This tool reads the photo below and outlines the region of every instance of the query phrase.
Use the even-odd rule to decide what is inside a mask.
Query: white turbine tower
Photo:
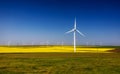
[[[76,19],[75,17],[74,28],[73,29],[65,33],[68,33],[73,32],[73,35],[74,39],[73,37],[74,41],[74,52],[76,52],[76,32],[77,32],[84,37],[86,36],[76,28]]]

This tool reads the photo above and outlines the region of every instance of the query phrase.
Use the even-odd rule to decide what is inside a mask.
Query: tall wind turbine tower
[[[73,32],[73,36],[74,44],[74,52],[76,52],[76,32],[77,32],[84,37],[86,36],[76,28],[76,17],[74,23],[74,28],[71,30],[65,33],[69,33]]]

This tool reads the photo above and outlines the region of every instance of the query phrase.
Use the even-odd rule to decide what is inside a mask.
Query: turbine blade
[[[74,29],[71,30],[65,33],[70,33],[74,31]]]
[[[76,30],[76,19],[75,17],[74,27]]]
[[[76,29],[77,32],[84,37],[86,36],[83,34],[83,33]]]

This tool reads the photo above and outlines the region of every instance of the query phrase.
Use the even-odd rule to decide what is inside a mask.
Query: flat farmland
[[[73,46],[56,46],[52,45],[54,46],[0,46],[0,53],[25,53],[28,52],[26,53],[40,52],[68,52],[69,53],[74,52]],[[110,50],[113,50],[117,47],[113,47],[109,46],[108,47],[106,46],[102,47],[96,46],[77,46],[76,51],[77,52],[84,52],[82,53],[86,52],[93,53],[99,53],[97,52],[101,53],[105,53]]]
[[[119,47],[112,47],[108,46],[100,47],[87,47],[79,46],[77,47],[77,51],[75,54],[73,51],[73,47],[71,46],[1,46],[0,49],[0,74],[120,74],[120,52],[119,54],[120,50]]]
[[[0,74],[120,74],[120,54],[118,53],[1,53],[0,56]]]

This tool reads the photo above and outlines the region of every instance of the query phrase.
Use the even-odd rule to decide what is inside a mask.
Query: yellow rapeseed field
[[[52,46],[38,47],[9,47],[5,46],[7,47],[0,46],[0,53],[19,53],[32,52],[73,52],[74,50],[72,46]],[[96,48],[84,47],[86,48],[82,47],[78,47],[80,48],[77,48],[77,52],[88,52],[95,53],[100,52],[101,53],[105,52],[109,50],[112,50],[114,48]]]

